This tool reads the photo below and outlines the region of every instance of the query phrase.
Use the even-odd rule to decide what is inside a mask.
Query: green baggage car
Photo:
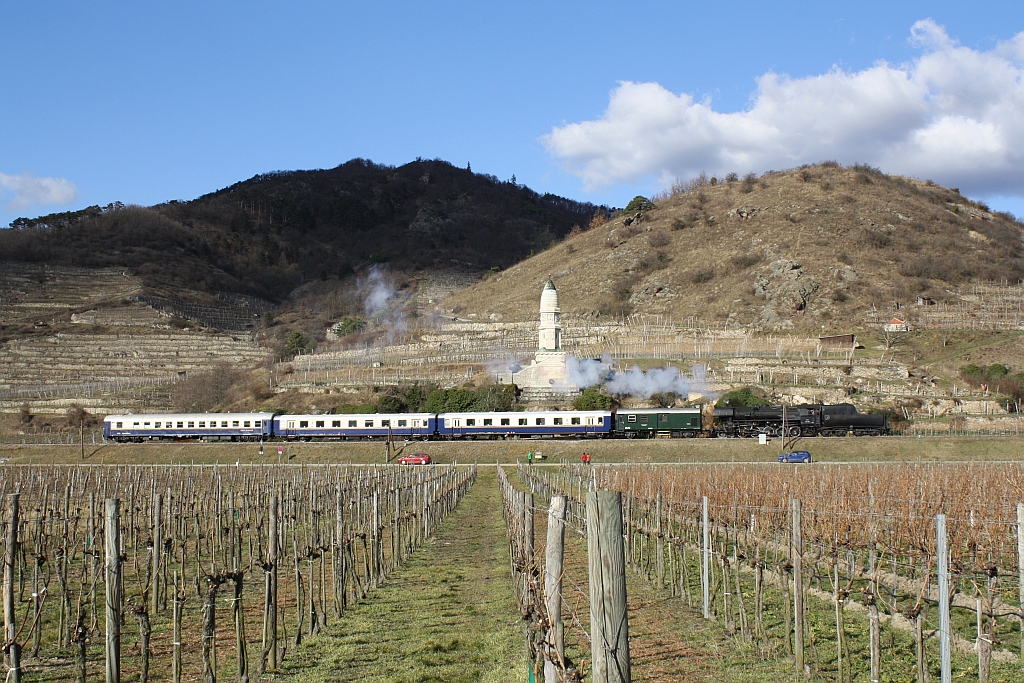
[[[658,436],[677,438],[697,437],[702,435],[702,413],[700,408],[662,408],[658,409],[620,409],[615,416],[616,435],[628,438],[654,438]]]

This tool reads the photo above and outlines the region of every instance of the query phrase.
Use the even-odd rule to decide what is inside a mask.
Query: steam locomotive
[[[860,414],[853,404],[806,404],[789,407],[777,406],[731,407],[715,409],[713,415],[717,428],[717,435],[727,437],[755,437],[762,433],[771,436],[845,436],[851,433],[855,436],[881,436],[888,432],[887,417],[883,414]]]

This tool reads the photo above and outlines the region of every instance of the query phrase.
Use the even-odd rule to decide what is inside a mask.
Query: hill
[[[978,282],[1017,283],[1024,275],[1021,241],[1023,225],[1010,214],[992,212],[985,205],[966,199],[954,188],[886,174],[866,166],[846,167],[831,163],[719,182],[705,177],[681,184],[646,210],[619,214],[607,222],[594,221],[589,229],[481,283],[450,296],[445,307],[461,316],[511,320],[535,317],[541,284],[551,276],[562,291],[563,313],[601,318],[638,312],[722,322],[766,330],[845,331],[923,297],[953,306],[959,299],[957,289]]]
[[[396,168],[357,158],[333,169],[266,173],[190,201],[174,201],[147,208],[117,204],[15,221],[11,230],[0,230],[0,251],[5,261],[43,263],[53,266],[128,267],[150,291],[175,296],[182,290],[241,293],[280,302],[307,280],[343,278],[373,263],[386,263],[394,270],[443,267],[483,272],[492,267],[505,268],[563,238],[576,225],[586,225],[600,208],[555,196],[538,194],[529,188],[435,160],[419,160]]]

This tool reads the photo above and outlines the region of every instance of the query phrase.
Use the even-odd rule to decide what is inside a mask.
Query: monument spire
[[[558,293],[553,282],[549,277],[544,286],[540,301],[539,350],[546,351],[561,351],[561,334],[560,309]]]

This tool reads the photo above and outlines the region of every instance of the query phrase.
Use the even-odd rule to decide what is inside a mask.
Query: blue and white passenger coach
[[[412,438],[430,438],[435,434],[437,419],[432,413],[411,413],[389,414],[374,413],[376,414],[323,414],[301,415],[280,415],[274,418],[274,432],[277,437],[292,440],[308,440],[313,438],[348,439],[387,437],[390,429],[391,437]]]
[[[253,441],[266,440],[273,436],[273,413],[198,413],[194,414],[144,414],[108,415],[104,421],[104,438],[120,442],[140,442],[148,440],[175,439],[187,439]]]
[[[611,411],[573,411],[447,413],[437,415],[438,433],[441,437],[455,438],[468,438],[488,436],[511,437],[555,436],[600,437],[609,435],[613,426]]]

